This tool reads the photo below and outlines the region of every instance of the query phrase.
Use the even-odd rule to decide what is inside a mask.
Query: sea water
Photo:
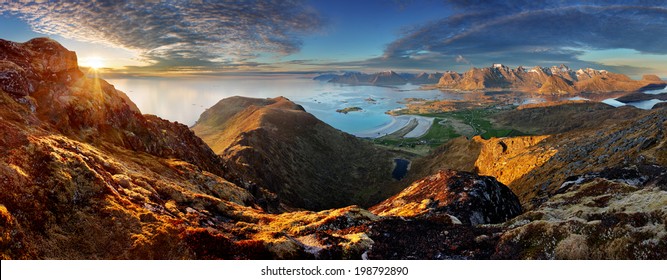
[[[438,90],[419,90],[419,86],[407,85],[396,87],[362,86],[343,85],[313,80],[307,76],[281,75],[262,75],[260,76],[202,77],[192,78],[150,78],[108,79],[107,81],[128,95],[144,114],[153,114],[165,119],[182,123],[190,126],[194,124],[204,110],[214,105],[223,98],[234,96],[242,96],[260,98],[268,98],[283,96],[304,107],[306,111],[332,126],[348,133],[359,134],[384,126],[392,122],[392,117],[386,114],[387,111],[405,107],[405,98],[421,98],[429,100],[440,99],[456,99],[454,95],[443,93]],[[337,109],[342,109],[348,107],[359,107],[363,110],[345,114],[336,112]]]
[[[463,94],[443,92],[439,90],[420,90],[418,85],[409,84],[395,87],[346,85],[313,80],[311,76],[297,75],[257,75],[253,76],[195,77],[164,78],[148,77],[121,79],[106,79],[118,89],[124,91],[136,104],[143,113],[156,115],[162,118],[193,126],[203,111],[211,107],[224,98],[235,96],[242,96],[260,98],[270,98],[283,96],[302,106],[317,118],[338,129],[356,135],[363,136],[395,121],[390,115],[385,114],[387,111],[404,108],[406,98],[420,98],[428,100],[457,100],[464,99]],[[625,104],[613,99],[608,99],[601,102],[616,106],[631,105],[648,110],[660,100],[650,100]],[[527,96],[519,104],[546,102],[543,98]],[[346,107],[361,107],[361,111],[350,112],[346,114],[335,112]],[[662,89],[648,92],[655,94],[666,90]]]

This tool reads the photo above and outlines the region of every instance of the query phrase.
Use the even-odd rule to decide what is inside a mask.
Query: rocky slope
[[[192,130],[212,147],[215,152],[221,156],[230,173],[248,183],[250,182],[258,188],[255,194],[263,193],[263,197],[267,197],[267,207],[273,211],[291,207],[320,210],[354,204],[369,206],[399,191],[385,186],[392,182],[393,159],[392,154],[348,134],[335,129],[304,111],[302,107],[282,97],[270,99],[257,99],[241,97],[233,97],[222,100],[204,112]]]
[[[497,178],[500,182],[510,187],[519,197],[524,207],[530,209],[538,206],[554,193],[566,178],[584,172],[592,172],[624,164],[654,163],[660,165],[665,163],[665,139],[664,134],[667,118],[664,108],[647,111],[634,108],[617,108],[589,103],[579,103],[549,107],[531,108],[506,112],[496,117],[499,122],[511,122],[513,127],[536,134],[542,135],[484,139],[476,137],[469,140],[464,138],[457,139],[442,146],[430,156],[413,162],[413,180],[442,168],[449,168],[473,172]]]
[[[667,171],[664,167],[655,165],[631,165],[623,167],[611,167],[598,172],[577,175],[565,180],[557,192],[540,206],[510,219],[504,223],[469,226],[461,224],[451,216],[430,214],[427,203],[411,213],[423,213],[409,218],[389,216],[373,224],[367,235],[374,242],[367,254],[368,258],[385,259],[664,259],[667,246],[667,195],[665,178]]]
[[[537,66],[531,69],[520,67],[513,69],[500,64],[495,64],[491,67],[481,68],[473,68],[462,74],[451,72],[446,73],[437,84],[438,88],[470,91],[475,90],[496,90],[507,89],[548,94],[598,93],[623,91],[628,92],[637,91],[647,86],[667,84],[655,75],[645,75],[642,80],[636,81],[624,75],[609,72],[605,70],[583,69],[574,71],[564,65],[547,68]]]
[[[40,38],[22,44],[1,40],[0,44],[3,82],[0,88],[0,130],[3,136],[0,140],[0,198],[2,217],[2,258],[182,258],[195,256],[179,236],[191,229],[199,227],[186,217],[186,208],[201,209],[227,203],[244,207],[253,205],[254,198],[246,191],[219,177],[222,172],[219,158],[185,126],[140,113],[124,94],[102,80],[87,78],[79,71],[74,54],[52,40]]]
[[[631,165],[633,166],[607,168],[599,172],[579,175],[569,178],[561,185],[556,194],[538,208],[522,215],[505,224],[506,228],[496,247],[496,258],[529,259],[667,259],[667,183],[666,179],[667,171],[664,167],[656,165]]]

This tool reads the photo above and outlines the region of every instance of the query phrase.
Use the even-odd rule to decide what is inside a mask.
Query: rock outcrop
[[[374,213],[383,216],[413,217],[423,215],[435,216],[440,215],[445,215],[458,223],[462,223],[466,225],[473,225],[493,223],[501,223],[520,214],[522,210],[518,199],[511,190],[491,177],[479,176],[465,172],[458,172],[451,170],[442,170],[435,174],[415,182],[400,193],[369,209]]]

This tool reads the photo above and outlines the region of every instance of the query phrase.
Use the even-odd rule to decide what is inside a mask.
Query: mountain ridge
[[[428,88],[437,88],[445,90],[478,91],[491,90],[510,90],[561,95],[584,93],[630,92],[638,91],[648,86],[667,85],[667,82],[652,74],[644,75],[641,80],[632,80],[628,76],[607,71],[589,68],[573,70],[565,65],[546,67],[536,66],[528,70],[522,66],[512,69],[502,64],[494,64],[490,67],[478,68],[473,68],[463,73],[448,71],[442,73],[398,74],[393,71],[378,72],[373,74],[367,74],[359,72],[346,72],[342,74],[326,74],[315,77],[314,79],[334,83],[357,85],[403,85],[409,83],[417,85],[428,85]]]

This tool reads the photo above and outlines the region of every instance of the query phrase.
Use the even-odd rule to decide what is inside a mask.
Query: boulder
[[[372,213],[383,216],[390,216],[413,217],[427,215],[447,215],[455,223],[462,223],[466,225],[473,225],[495,223],[501,223],[521,214],[522,210],[519,200],[510,189],[492,177],[476,175],[472,173],[450,170],[442,170],[437,173],[415,182],[410,186],[398,194],[371,208]]]

